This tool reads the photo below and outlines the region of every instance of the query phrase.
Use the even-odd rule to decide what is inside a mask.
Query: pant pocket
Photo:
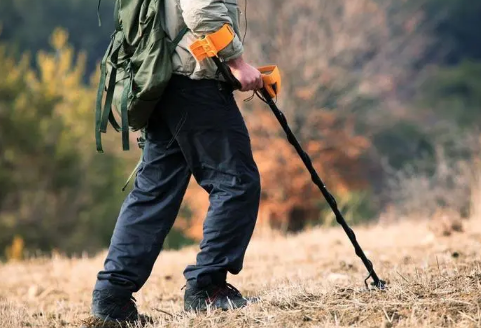
[[[202,86],[198,87],[186,88],[182,89],[183,98],[190,103],[194,105],[198,106],[202,109],[208,110],[217,108],[219,105],[224,106],[228,105],[231,101],[226,91],[220,90],[218,86],[211,85],[209,86]],[[231,95],[231,96],[233,100],[233,95]]]

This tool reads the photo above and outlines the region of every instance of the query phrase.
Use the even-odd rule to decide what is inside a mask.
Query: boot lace
[[[223,295],[232,297],[233,296],[238,297],[242,297],[242,295],[238,289],[232,285],[228,283],[225,283],[224,286],[221,287],[223,292]]]

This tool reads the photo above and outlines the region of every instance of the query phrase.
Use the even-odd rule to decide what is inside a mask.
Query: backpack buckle
[[[138,137],[137,140],[138,147],[143,150],[145,146],[146,139],[143,137]]]

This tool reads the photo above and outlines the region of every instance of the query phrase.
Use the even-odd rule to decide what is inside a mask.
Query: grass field
[[[450,236],[435,236],[424,222],[407,221],[400,223],[355,229],[359,241],[374,264],[379,275],[390,283],[387,291],[365,291],[363,282],[366,272],[343,231],[338,228],[313,230],[294,236],[284,236],[263,233],[255,237],[249,248],[244,269],[239,276],[230,276],[229,281],[247,295],[260,295],[263,301],[247,308],[228,312],[214,312],[198,315],[182,312],[183,282],[182,270],[195,259],[196,247],[161,253],[151,278],[143,289],[135,295],[140,311],[152,317],[155,322],[150,327],[315,327],[347,326],[368,327],[480,327],[481,321],[481,221],[464,221],[464,232],[455,232]],[[89,313],[90,295],[97,271],[101,268],[105,253],[97,257],[72,259],[59,257],[4,264],[0,266],[0,327],[76,327]]]

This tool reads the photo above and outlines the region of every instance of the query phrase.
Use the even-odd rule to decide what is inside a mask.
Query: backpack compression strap
[[[112,68],[110,73],[109,82],[107,89],[107,92],[100,128],[101,133],[106,133],[108,121],[110,121],[111,124],[117,132],[121,129],[120,128],[113,115],[112,110],[112,104],[114,92],[116,81],[117,70],[116,66],[115,66],[118,60],[118,56],[121,44],[119,41],[117,45],[114,49],[111,56]]]
[[[101,138],[101,133],[106,133],[107,123],[107,119],[117,132],[120,128],[113,115],[111,108],[116,76],[116,70],[115,66],[117,61],[119,49],[120,51],[121,42],[115,42],[114,33],[110,44],[101,62],[100,68],[101,68],[99,85],[96,104],[96,122],[95,127],[96,147],[98,152],[103,153]],[[102,114],[102,99],[106,84],[107,66],[107,61],[111,55],[113,67],[110,75],[108,89],[104,107],[104,111]]]

